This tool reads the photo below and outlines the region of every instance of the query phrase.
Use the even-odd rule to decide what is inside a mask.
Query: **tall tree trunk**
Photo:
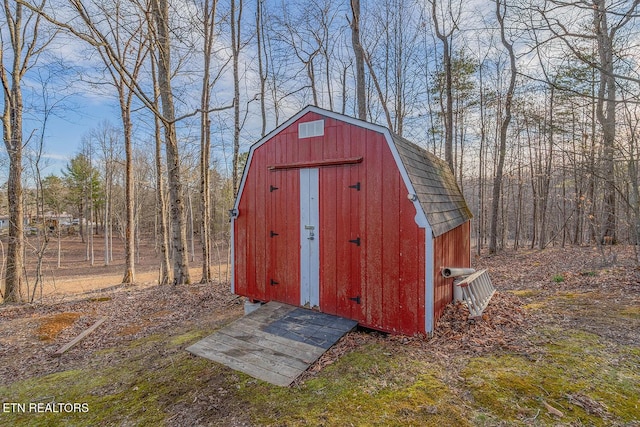
[[[393,131],[394,129],[386,98],[383,92],[372,64],[369,55],[365,54],[365,62],[369,71],[370,76],[372,80],[382,108],[384,113],[388,128]]]
[[[90,266],[94,266],[94,248],[93,244],[94,204],[93,184],[94,180],[92,157],[93,148],[90,142],[88,145],[89,173],[89,179],[87,193],[88,194],[87,201],[88,212],[87,231],[87,258],[90,262]]]
[[[180,168],[180,161],[175,122],[175,112],[171,82],[171,66],[170,55],[171,47],[169,35],[168,16],[168,0],[154,0],[152,4],[157,33],[158,67],[158,84],[162,105],[162,121],[164,126],[170,202],[170,212],[172,223],[172,234],[171,238],[173,269],[173,285],[190,283],[190,278],[187,248],[185,207]]]
[[[9,175],[7,183],[7,191],[9,214],[8,248],[5,269],[5,283],[4,302],[24,302],[28,297],[28,292],[23,274],[24,260],[24,206],[22,180],[23,140],[23,98],[21,85],[24,74],[29,67],[36,48],[39,22],[39,16],[34,19],[31,15],[23,22],[23,6],[19,3],[5,1],[2,7],[10,40],[9,44],[12,60],[9,73],[4,61],[4,45],[0,42],[0,79],[2,84],[4,105],[2,120],[3,130],[3,138],[9,158]],[[26,32],[25,25],[31,23],[32,35],[31,40],[25,40],[24,36]],[[40,7],[45,6],[43,1]]]
[[[442,44],[443,60],[443,68],[445,79],[444,96],[446,97],[443,114],[443,118],[445,127],[445,160],[455,176],[453,149],[453,94],[451,48],[450,41],[453,29],[447,33],[441,31],[437,15],[437,0],[432,0],[432,17],[434,24],[436,35]]]
[[[516,212],[515,219],[516,221],[514,237],[514,250],[518,250],[520,246],[520,240],[522,220],[523,202],[523,182],[521,156],[521,152],[519,147],[518,149],[518,165],[517,169],[518,187],[518,191],[516,205]]]
[[[538,205],[539,201],[537,180],[538,170],[539,169],[536,165],[537,160],[537,156],[534,152],[532,145],[533,145],[533,138],[530,128],[531,124],[529,121],[528,115],[524,114],[524,124],[527,137],[527,145],[529,168],[529,177],[531,188],[531,222],[530,220],[531,227],[530,236],[531,240],[528,248],[533,249],[536,245],[538,234]]]
[[[265,137],[267,120],[266,115],[266,85],[268,69],[266,51],[263,46],[264,40],[263,4],[264,0],[256,0],[256,26],[257,48],[260,86],[260,99],[261,121],[261,137]]]
[[[574,195],[574,210],[576,217],[574,225],[574,238],[572,242],[575,245],[582,245],[582,224],[584,197],[583,196],[583,173],[580,173],[578,165],[582,163],[582,158],[578,159],[578,153],[582,153],[586,153],[586,140],[588,136],[586,133],[579,136],[584,143],[581,148],[580,152],[576,146],[576,140],[578,136],[576,129],[576,124],[575,109],[572,113],[573,120],[572,121],[573,125],[572,140],[572,161],[574,165],[573,171]]]
[[[158,221],[158,232],[160,239],[160,246],[161,256],[158,281],[158,285],[166,285],[171,281],[170,260],[169,229],[166,211],[166,196],[163,175],[162,144],[162,123],[157,113],[154,117],[155,162],[156,182],[156,217]],[[156,62],[152,59],[150,62],[154,93],[153,104],[155,111],[160,111],[158,103],[160,96],[160,91],[156,68]],[[149,22],[150,28],[153,24]]]
[[[635,134],[631,139],[630,155],[628,162],[628,172],[629,180],[631,183],[630,206],[632,214],[630,220],[631,224],[630,228],[631,242],[636,248],[636,255],[637,261],[640,261],[638,250],[638,245],[640,245],[640,189],[638,171],[638,152]]]
[[[159,118],[155,116],[155,156],[156,178],[156,215],[159,221],[159,228],[161,255],[160,272],[158,280],[158,285],[164,285],[169,283],[171,279],[170,271],[169,246],[169,238],[167,220],[167,216],[165,212],[166,205],[162,163],[162,149],[161,126]]]
[[[476,255],[480,255],[483,244],[484,230],[484,163],[483,159],[484,153],[484,148],[486,144],[485,103],[483,77],[483,64],[480,62],[479,71],[479,91],[480,127],[480,143],[479,150],[478,173],[478,217],[476,223],[477,230],[476,239]]]
[[[364,51],[360,39],[360,0],[351,0],[351,8],[352,12],[351,29],[352,42],[356,64],[356,100],[357,104],[358,118],[362,120],[366,120],[366,100],[364,66]]]
[[[239,185],[239,153],[240,131],[240,92],[239,69],[239,57],[241,45],[241,37],[240,26],[242,14],[243,0],[231,0],[231,26],[232,54],[234,86],[234,125],[232,171],[232,181],[234,198],[237,194]]]
[[[9,100],[5,95],[5,111],[3,117],[3,124],[4,130],[3,135],[10,161],[9,170],[9,178],[7,184],[7,192],[9,204],[9,225],[7,258],[5,274],[5,285],[4,302],[24,302],[28,296],[23,275],[24,234],[23,229],[24,213],[22,179],[22,95],[19,82],[14,76]]]
[[[110,167],[111,160],[105,156],[105,195],[104,218],[103,216],[104,225],[103,229],[104,233],[104,266],[108,266],[110,261],[109,254],[109,238],[110,230],[108,225],[110,217],[109,216],[110,212],[111,200],[111,176]]]
[[[600,67],[596,117],[602,128],[603,134],[603,174],[605,181],[603,191],[603,202],[604,216],[601,227],[600,238],[601,243],[616,243],[616,219],[615,208],[616,198],[614,162],[614,157],[616,106],[616,83],[614,75],[613,52],[613,38],[614,32],[608,27],[606,4],[605,0],[593,0],[594,22]]]
[[[506,154],[506,143],[508,127],[511,120],[511,109],[516,79],[516,65],[515,56],[512,44],[507,41],[505,34],[505,27],[504,18],[506,11],[506,5],[502,5],[501,0],[496,0],[496,16],[500,26],[501,40],[503,45],[508,52],[510,60],[510,80],[506,95],[503,119],[500,128],[500,136],[498,154],[498,163],[493,185],[492,216],[491,220],[489,252],[494,254],[497,250],[498,224],[498,217],[501,197],[504,162]]]
[[[550,187],[550,182],[554,142],[554,105],[555,89],[554,84],[551,84],[550,93],[550,98],[548,126],[548,147],[544,172],[540,179],[541,184],[539,188],[540,198],[540,222],[538,244],[538,249],[545,249],[547,242],[547,216]]]
[[[204,68],[202,84],[201,109],[200,186],[201,222],[202,275],[200,283],[207,283],[211,281],[211,235],[210,231],[211,219],[209,166],[210,162],[211,137],[209,116],[210,102],[210,73],[211,57],[214,40],[214,26],[217,0],[212,1],[210,8],[209,0],[205,0],[204,5],[203,27],[204,31]]]
[[[132,126],[130,112],[130,96],[127,104],[124,100],[122,92],[120,96],[121,102],[121,113],[124,133],[125,155],[125,194],[126,214],[125,237],[125,270],[122,283],[131,284],[135,282],[135,247],[134,232],[135,216],[133,198],[134,200],[134,182],[133,169],[132,140]]]

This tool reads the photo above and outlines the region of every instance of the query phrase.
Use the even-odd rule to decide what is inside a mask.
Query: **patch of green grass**
[[[539,310],[545,307],[547,303],[543,302],[537,302],[533,303],[527,304],[523,306],[526,310],[530,310],[532,311]]]
[[[619,313],[623,316],[628,317],[634,319],[640,319],[640,307],[636,306],[629,306],[631,307],[626,307],[619,311]]]
[[[640,359],[637,351],[623,349],[618,357],[612,357],[611,349],[603,344],[596,335],[574,330],[547,330],[541,338],[545,341],[544,351],[533,359],[519,355],[509,354],[472,359],[462,373],[470,388],[476,403],[490,416],[508,423],[529,424],[535,419],[543,424],[561,421],[565,425],[589,425],[604,426],[614,424],[612,420],[619,424],[639,421],[640,373],[636,370]],[[563,413],[561,418],[554,416],[545,403]],[[617,359],[626,360],[623,364],[613,362]]]
[[[556,300],[568,300],[572,301],[572,304],[578,304],[592,301],[593,299],[598,298],[598,294],[594,292],[557,292],[555,295]]]
[[[104,302],[112,300],[112,297],[109,297],[105,296],[103,297],[98,297],[90,298],[89,301],[94,302]]]
[[[170,344],[175,347],[179,347],[191,344],[203,338],[208,335],[205,331],[199,330],[192,330],[180,335],[171,338]]]
[[[542,292],[540,290],[530,289],[523,289],[521,290],[513,290],[507,291],[510,293],[516,296],[521,297],[533,297],[538,295]]]
[[[588,277],[593,277],[597,276],[597,272],[595,271],[585,271],[580,273],[582,277],[583,276]]]
[[[564,278],[562,275],[556,274],[558,275],[554,275],[552,279],[554,281],[552,282],[559,283],[564,282],[565,279]]]
[[[422,361],[412,359],[403,354],[388,355],[379,345],[367,345],[344,356],[334,364],[328,367],[316,377],[295,388],[281,388],[251,379],[244,381],[238,395],[245,399],[257,424],[294,426],[305,425],[438,426],[450,425],[463,426],[470,425],[464,413],[456,403],[456,399],[442,380],[438,378],[439,368]]]

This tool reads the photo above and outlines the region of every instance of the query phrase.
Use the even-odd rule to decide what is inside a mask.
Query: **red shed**
[[[232,292],[264,303],[273,300],[357,320],[362,326],[388,332],[406,334],[431,333],[445,306],[453,299],[452,279],[444,279],[439,271],[445,266],[470,267],[470,212],[447,164],[422,148],[380,126],[310,106],[301,111],[251,147],[232,214]]]

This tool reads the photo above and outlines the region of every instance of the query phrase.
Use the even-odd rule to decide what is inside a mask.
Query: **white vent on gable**
[[[299,134],[299,139],[320,136],[324,136],[324,120],[317,120],[315,121],[300,123],[299,126],[298,132]]]

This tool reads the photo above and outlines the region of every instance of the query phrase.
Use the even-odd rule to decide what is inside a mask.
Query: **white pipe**
[[[454,280],[453,285],[454,283],[453,290],[453,301],[456,302],[462,302],[463,300],[463,295],[462,290],[460,286],[458,286],[460,282],[465,279],[459,278],[458,278]]]
[[[441,272],[444,278],[466,276],[471,274],[475,272],[476,270],[472,268],[462,268],[444,267]]]

